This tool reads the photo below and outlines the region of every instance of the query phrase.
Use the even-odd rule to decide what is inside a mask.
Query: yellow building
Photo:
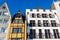
[[[18,11],[18,13],[13,16],[15,17],[13,17],[11,25],[9,29],[8,39],[6,40],[26,40],[26,25],[25,16],[20,14],[20,11]]]

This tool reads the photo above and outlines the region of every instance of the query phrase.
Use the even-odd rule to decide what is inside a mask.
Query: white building
[[[10,12],[6,3],[6,2],[1,6],[0,7],[0,40],[7,40],[8,30],[9,27],[11,22],[11,17]]]
[[[53,1],[51,9],[54,10],[58,10],[56,11],[60,13],[60,0],[56,0],[58,1]]]
[[[59,17],[59,12],[55,11],[57,10],[51,10],[47,9],[45,10],[39,9],[35,9],[29,10],[31,9],[26,9],[26,13],[27,27],[27,32],[28,36],[27,34],[27,40],[60,40],[60,17],[59,19],[60,15]]]

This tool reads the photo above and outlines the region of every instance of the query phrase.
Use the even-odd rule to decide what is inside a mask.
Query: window
[[[29,12],[26,13],[29,14]]]
[[[33,18],[35,18],[35,14],[33,12],[32,17]]]
[[[59,5],[60,7],[60,4]]]
[[[56,21],[55,20],[51,20],[51,26],[54,27],[58,27],[56,25]]]
[[[4,19],[4,23],[8,23],[9,20],[8,19]]]
[[[42,31],[43,30],[39,29],[39,38],[42,38]]]
[[[43,20],[43,23],[44,27],[48,27],[49,25],[49,24],[48,20]]]
[[[7,28],[1,28],[1,32],[4,33],[6,29]]]
[[[2,15],[2,12],[0,12],[0,15]]]
[[[49,14],[49,17],[51,18],[55,17],[51,14]]]
[[[18,23],[23,23],[23,21],[21,20],[14,20],[14,23],[18,24],[16,23],[20,24]]]
[[[40,28],[41,25],[41,21],[39,19],[38,21],[38,25]]]
[[[0,38],[0,40],[4,40],[4,38]]]
[[[14,23],[18,23],[18,20],[14,20]]]
[[[0,23],[2,23],[2,19],[0,19]]]
[[[19,28],[18,31],[20,34],[22,32],[22,28]]]
[[[22,28],[13,28],[12,31],[12,33],[21,33],[22,32]]]
[[[23,40],[20,38],[13,38],[10,40]]]
[[[45,38],[51,38],[50,30],[49,29],[45,29]]]
[[[53,29],[54,37],[55,38],[60,38],[59,34],[58,29]]]
[[[7,12],[3,12],[3,16],[7,16],[9,14]]]
[[[18,23],[23,23],[23,21],[22,20],[18,20]]]
[[[35,29],[30,29],[30,34],[29,38],[32,39],[36,38],[36,33]]]
[[[43,19],[44,18],[47,18],[47,14],[42,14]]]
[[[40,18],[40,14],[37,14],[37,18]]]
[[[1,8],[6,9],[6,7],[4,6]]]
[[[30,25],[29,23],[30,27],[35,26],[35,20],[30,20]]]

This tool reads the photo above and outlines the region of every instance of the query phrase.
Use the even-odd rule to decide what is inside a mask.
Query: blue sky
[[[13,16],[16,12],[17,14],[18,9],[19,11],[20,9],[21,13],[25,13],[25,12],[27,8],[32,9],[36,9],[37,7],[41,7],[43,9],[50,9],[51,7],[51,3],[52,5],[53,0],[5,0],[7,3],[11,14]],[[4,2],[4,0],[1,0],[0,1],[0,7]],[[56,1],[57,0],[55,0],[55,1]]]

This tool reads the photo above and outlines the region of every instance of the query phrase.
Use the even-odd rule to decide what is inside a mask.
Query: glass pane
[[[21,40],[23,39],[19,39],[17,40]]]
[[[14,20],[14,23],[18,23],[18,20]]]
[[[49,22],[47,21],[49,20],[43,20],[43,23],[44,27],[48,27]]]
[[[13,38],[10,40],[17,40],[17,38]]]
[[[5,32],[6,28],[1,28],[1,32]]]
[[[6,9],[6,7],[4,6],[1,8]]]
[[[57,25],[56,26],[56,21],[55,20],[51,20],[51,25],[52,27],[56,27]]]
[[[40,18],[40,14],[37,14],[37,18]]]
[[[47,14],[42,14],[42,18],[47,18]]]
[[[22,20],[18,20],[18,23],[22,23]]]
[[[0,12],[0,16],[2,13],[3,12]]]
[[[35,16],[34,12],[32,15],[33,19]]]
[[[0,40],[4,40],[4,38],[0,38]]]
[[[4,19],[4,23],[8,23],[8,19]]]
[[[2,19],[0,19],[0,23],[2,23]]]
[[[35,20],[30,20],[30,27],[35,26]]]
[[[13,28],[12,31],[12,33],[17,33],[18,31],[18,29],[17,28]]]
[[[7,12],[3,12],[3,16],[7,16],[9,14]]]
[[[41,21],[39,19],[38,21],[38,25],[40,28],[41,25]]]
[[[39,29],[39,38],[42,38],[42,31],[43,30]]]
[[[35,29],[30,29],[30,39],[36,38],[36,33]],[[31,35],[32,35],[32,36],[31,37]]]
[[[19,28],[18,32],[21,33],[22,32],[22,28]]]

